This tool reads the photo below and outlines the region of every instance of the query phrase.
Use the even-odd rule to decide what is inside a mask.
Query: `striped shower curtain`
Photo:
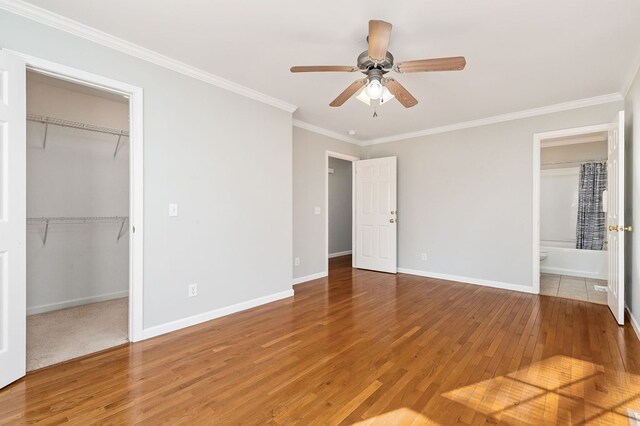
[[[606,221],[606,214],[603,210],[603,192],[607,187],[607,167],[606,163],[585,163],[580,166],[578,211],[576,237],[576,249],[598,250],[602,250],[606,235],[605,223]]]

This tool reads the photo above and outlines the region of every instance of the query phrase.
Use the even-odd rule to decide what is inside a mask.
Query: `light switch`
[[[321,213],[321,208],[319,207],[315,207],[314,210],[314,214],[316,215],[320,215]]]
[[[174,203],[170,203],[169,206],[169,216],[172,217],[177,217],[178,215],[178,204]]]

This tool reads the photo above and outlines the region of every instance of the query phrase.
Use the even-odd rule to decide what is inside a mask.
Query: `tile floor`
[[[541,274],[540,283],[540,294],[596,303],[601,304],[607,304],[607,292],[595,291],[594,286],[607,286],[607,282],[603,280],[561,275],[545,274]]]

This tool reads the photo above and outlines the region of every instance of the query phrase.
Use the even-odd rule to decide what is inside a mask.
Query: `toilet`
[[[546,250],[540,250],[540,260],[541,262],[547,258],[548,254]]]

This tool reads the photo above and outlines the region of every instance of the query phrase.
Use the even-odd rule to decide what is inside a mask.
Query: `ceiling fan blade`
[[[431,59],[407,61],[396,64],[394,71],[402,73],[421,72],[444,71],[455,71],[464,69],[466,65],[466,61],[464,57],[460,56],[459,57],[437,58]]]
[[[409,108],[415,106],[418,102],[400,83],[393,79],[385,79],[385,85],[388,89],[405,108]]]
[[[369,46],[368,51],[368,56],[375,61],[381,61],[385,60],[391,35],[392,25],[387,22],[379,20],[369,20],[369,29],[368,42]]]
[[[349,86],[335,99],[329,105],[333,107],[338,107],[342,105],[351,97],[361,89],[366,83],[368,79],[362,79],[356,81]]]
[[[359,71],[358,67],[346,66],[294,66],[290,68],[291,73],[308,72],[352,72]]]

